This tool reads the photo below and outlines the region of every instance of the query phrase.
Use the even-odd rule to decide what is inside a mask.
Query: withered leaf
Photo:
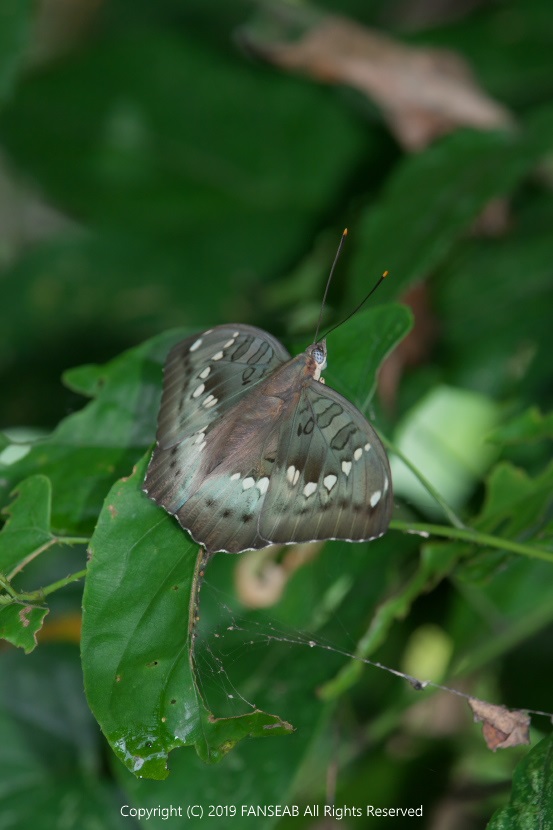
[[[484,130],[505,128],[513,122],[507,110],[487,95],[476,83],[467,63],[458,55],[450,51],[409,47],[379,32],[365,27],[341,16],[301,15],[296,17],[290,9],[285,17],[280,16],[275,30],[274,20],[267,36],[267,21],[259,20],[245,31],[245,41],[257,54],[289,70],[302,72],[324,83],[343,84],[356,88],[378,105],[391,130],[405,149],[411,151],[423,149],[435,138],[462,125]]]
[[[504,707],[496,705],[474,698],[469,698],[469,704],[473,712],[474,720],[483,722],[483,733],[487,746],[493,751],[499,748],[507,748],[530,743],[529,734],[530,718],[527,713],[521,710],[509,710]]]

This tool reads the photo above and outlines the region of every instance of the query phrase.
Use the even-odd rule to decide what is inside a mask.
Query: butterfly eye
[[[322,365],[326,362],[326,357],[325,353],[321,347],[315,347],[312,352],[312,355],[315,360],[317,364]]]

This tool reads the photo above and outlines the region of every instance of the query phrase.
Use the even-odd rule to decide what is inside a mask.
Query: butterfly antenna
[[[346,227],[342,234],[336,253],[329,275],[326,285],[324,293],[315,335],[313,343],[318,343],[318,335],[322,321],[322,317],[328,292],[339,257],[345,240],[348,234],[348,230]]]
[[[389,274],[388,270],[385,270],[379,279],[363,300],[359,303],[357,307],[352,310],[345,318],[336,324],[327,331],[324,336],[326,337],[339,326],[343,324],[359,311],[362,307],[381,284],[388,275]]]

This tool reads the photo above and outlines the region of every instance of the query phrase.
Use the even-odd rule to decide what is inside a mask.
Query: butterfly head
[[[327,354],[326,341],[324,338],[322,341],[314,344],[307,350],[310,364],[310,368],[314,379],[319,381],[322,371],[326,368],[327,362]]]

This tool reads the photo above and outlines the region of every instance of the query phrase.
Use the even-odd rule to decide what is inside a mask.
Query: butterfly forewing
[[[175,513],[191,495],[190,491],[201,465],[211,456],[205,451],[208,446],[212,428],[259,383],[291,356],[276,339],[259,329],[244,325],[218,327],[186,339],[173,348],[166,361],[162,397],[158,421],[157,444],[146,475],[144,490],[154,500],[171,513]]]

